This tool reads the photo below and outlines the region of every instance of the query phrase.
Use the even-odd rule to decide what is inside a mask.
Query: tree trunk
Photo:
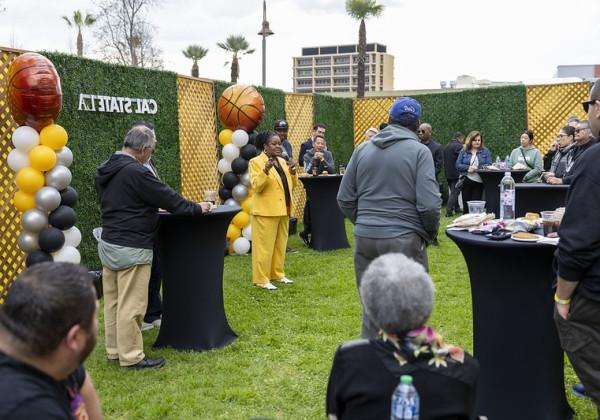
[[[194,61],[191,72],[191,75],[194,77],[198,77],[199,75],[199,71],[197,61]]]
[[[238,59],[236,54],[235,53],[232,60],[231,69],[231,82],[236,84],[239,76],[239,66]]]
[[[366,50],[366,30],[365,23],[364,19],[361,19],[359,30],[358,56],[357,77],[357,98],[363,98],[365,95],[365,72]]]
[[[80,27],[78,30],[77,41],[77,55],[80,57],[84,56],[83,55],[83,41]]]

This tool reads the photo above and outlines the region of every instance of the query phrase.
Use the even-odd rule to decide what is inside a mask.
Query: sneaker
[[[160,357],[153,359],[147,357],[143,357],[145,358],[141,360],[137,363],[133,365],[125,366],[123,367],[130,369],[158,368],[164,366],[166,362],[164,358]]]
[[[153,323],[150,323],[142,322],[141,329],[141,331],[147,331],[153,329],[154,327]]]
[[[257,287],[262,288],[268,290],[275,290],[278,288],[271,283],[272,282],[266,282],[268,283],[259,284],[257,283],[253,284]]]
[[[157,318],[159,319],[154,320],[152,323],[153,326],[157,328],[160,328],[161,326],[161,318]]]
[[[306,246],[309,247],[311,246],[310,240],[307,233],[303,232],[299,232],[299,235],[300,237],[303,241]]]
[[[284,277],[276,281],[283,284],[292,284],[295,282],[284,276]]]
[[[288,247],[286,247],[286,253],[290,253],[290,254],[294,253],[298,253],[298,251],[292,248],[291,249],[288,245]]]
[[[583,384],[575,384],[571,389],[573,393],[577,396],[584,398],[591,398],[587,394],[585,390],[585,388]]]

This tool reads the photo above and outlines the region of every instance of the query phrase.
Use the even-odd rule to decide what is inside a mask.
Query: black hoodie
[[[97,169],[95,182],[98,195],[101,203],[102,223],[102,240],[115,245],[137,248],[152,249],[158,226],[158,208],[165,209],[173,214],[186,215],[201,214],[202,210],[199,204],[186,200],[182,196],[159,180],[145,167],[137,160],[127,154],[115,153]]]

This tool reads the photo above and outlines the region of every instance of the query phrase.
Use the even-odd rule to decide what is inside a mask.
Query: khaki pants
[[[113,271],[103,266],[104,319],[105,323],[105,345],[108,359],[118,359],[121,366],[129,366],[137,363],[145,357],[141,329],[141,324],[147,307],[148,287],[151,269],[150,263],[132,266],[119,271]]]
[[[252,280],[254,284],[262,284],[270,282],[272,280],[279,280],[285,276],[284,267],[289,226],[289,216],[277,216],[273,217],[261,216],[251,216],[252,234]]]

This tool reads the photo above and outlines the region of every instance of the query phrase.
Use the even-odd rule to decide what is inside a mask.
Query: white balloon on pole
[[[239,255],[246,255],[250,249],[250,243],[247,239],[243,237],[239,237],[234,241],[233,246],[234,252]]]
[[[248,240],[251,241],[252,239],[252,231],[251,224],[248,224],[247,226],[243,228],[242,232],[242,236]]]
[[[10,151],[7,157],[7,163],[10,168],[15,172],[17,172],[22,169],[30,166],[29,155],[18,149],[14,149]]]
[[[73,161],[73,156],[72,152],[69,147],[65,146],[64,146],[56,152],[57,160],[57,165],[62,165],[69,168]]]
[[[12,135],[12,142],[15,147],[24,153],[28,153],[31,149],[39,144],[39,136],[38,132],[34,129],[28,126],[21,126],[14,131]]]
[[[247,132],[243,130],[239,129],[233,132],[232,137],[232,143],[239,148],[243,147],[244,146],[248,143],[249,137]]]
[[[80,230],[75,226],[73,226],[70,228],[62,231],[65,237],[65,245],[68,245],[74,247],[78,247],[81,241],[82,237]]]
[[[230,162],[234,160],[235,158],[239,157],[240,152],[238,147],[233,144],[229,143],[224,146],[222,150],[223,159],[224,158]]]
[[[61,202],[61,198],[60,194],[56,188],[50,186],[46,186],[41,188],[36,192],[35,197],[36,205],[39,209],[47,212],[51,212],[59,206]]]
[[[52,255],[55,262],[66,262],[70,263],[79,264],[81,260],[80,252],[74,247],[69,245],[64,245],[61,249],[54,253]]]
[[[61,165],[57,165],[45,174],[46,181],[46,185],[54,187],[59,190],[63,190],[70,185],[72,179],[72,175],[70,171],[66,166]]]
[[[218,171],[222,174],[232,171],[231,164],[231,162],[225,159],[220,159],[218,163]]]

